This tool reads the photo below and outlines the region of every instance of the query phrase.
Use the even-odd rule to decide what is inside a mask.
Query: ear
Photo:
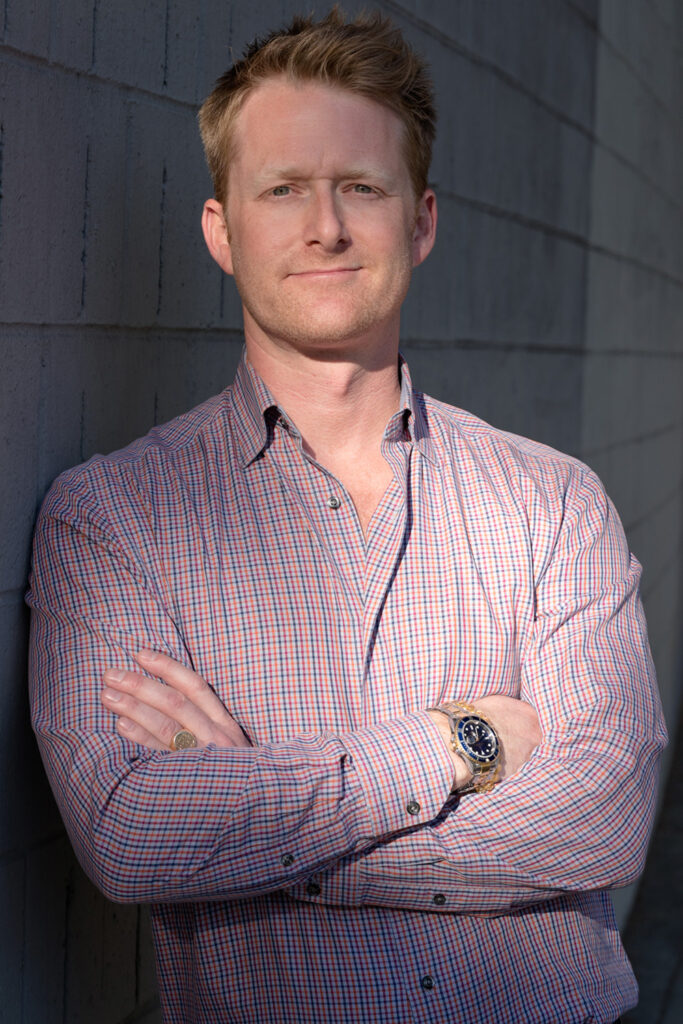
[[[435,240],[437,217],[437,206],[435,193],[431,189],[427,189],[418,203],[412,241],[413,261],[413,267],[420,265],[426,258],[432,250]]]
[[[204,205],[202,216],[202,228],[206,244],[212,257],[227,274],[233,274],[233,269],[231,249],[225,217],[223,209],[216,199],[208,199]]]

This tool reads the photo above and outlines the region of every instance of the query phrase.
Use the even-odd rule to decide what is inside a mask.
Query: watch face
[[[457,730],[458,738],[467,756],[481,764],[485,765],[493,763],[498,758],[499,748],[498,741],[495,733],[485,720],[475,715],[467,715],[459,720]]]

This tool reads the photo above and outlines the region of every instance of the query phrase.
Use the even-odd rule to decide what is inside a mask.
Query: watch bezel
[[[497,763],[500,752],[500,744],[494,729],[487,720],[480,715],[468,712],[458,717],[456,727],[456,736],[463,752],[468,759],[480,766],[486,767]],[[489,754],[480,754],[471,747],[464,734],[467,723],[474,721],[484,727],[493,743],[493,751]]]

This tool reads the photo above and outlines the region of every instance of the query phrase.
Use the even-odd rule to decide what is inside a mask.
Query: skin
[[[212,258],[235,279],[242,301],[247,358],[301,432],[307,452],[341,481],[354,502],[360,528],[366,533],[392,473],[380,450],[383,431],[400,398],[397,364],[401,308],[413,271],[431,252],[436,230],[436,198],[431,190],[416,198],[402,150],[402,126],[395,114],[371,100],[319,84],[295,84],[275,76],[249,95],[236,122],[236,156],[231,166],[225,211],[213,198],[206,201],[201,223]],[[153,749],[168,750],[174,734],[183,727],[196,734],[198,745],[249,746],[242,731],[202,677],[163,654],[142,650],[136,657],[143,673],[107,669],[101,701],[117,716],[117,729],[122,736]],[[537,716],[530,704],[495,694],[475,702],[497,731],[502,749],[501,780],[520,770],[542,738]],[[464,786],[471,774],[462,759],[447,748],[451,730],[444,715],[429,712],[453,767],[453,786]]]

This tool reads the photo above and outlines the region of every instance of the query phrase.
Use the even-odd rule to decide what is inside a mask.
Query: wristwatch
[[[443,714],[449,719],[451,735],[450,744],[454,753],[458,754],[472,773],[472,779],[456,791],[460,794],[489,792],[496,784],[500,758],[500,745],[497,734],[488,720],[472,704],[456,701],[452,701],[431,709]]]

